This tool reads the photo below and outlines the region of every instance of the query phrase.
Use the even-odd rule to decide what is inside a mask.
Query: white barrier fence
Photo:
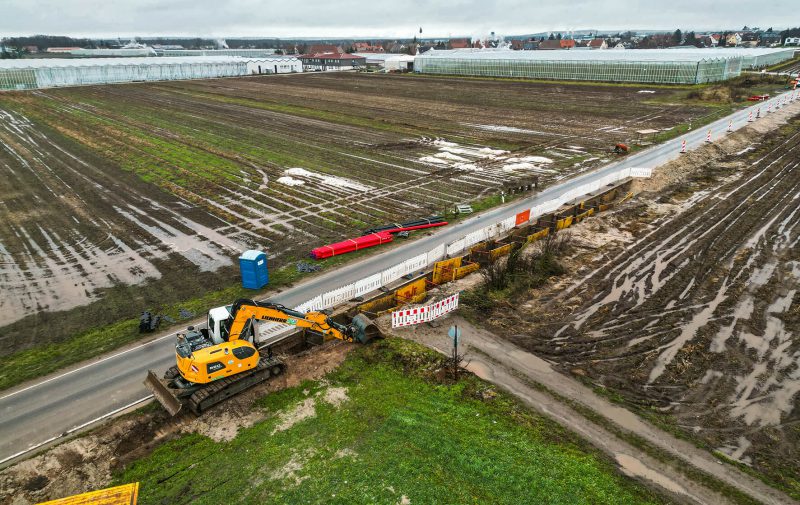
[[[388,285],[404,276],[423,269],[439,260],[459,254],[475,244],[507,232],[516,226],[516,214],[470,233],[455,241],[437,246],[426,253],[420,254],[388,269],[355,282],[320,295],[295,307],[298,312],[318,311],[333,307],[346,301],[366,294]],[[598,190],[608,185],[629,177],[651,178],[652,168],[624,168],[596,180],[571,189],[548,201],[530,208],[529,220],[533,220],[556,210],[565,203]],[[426,317],[435,318],[457,307],[457,295],[455,295],[455,305],[451,308],[442,302],[423,307],[425,312],[419,312],[420,308],[396,311],[392,313],[392,326],[395,327],[395,316],[405,323],[400,325],[417,324],[414,320]],[[259,338],[271,337],[291,329],[280,323],[261,323],[259,330]]]

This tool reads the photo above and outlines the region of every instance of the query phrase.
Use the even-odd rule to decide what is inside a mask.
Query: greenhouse
[[[302,66],[297,58],[245,58],[226,56],[210,57],[112,58],[78,59],[32,59],[0,60],[0,90],[16,90],[140,81],[154,81],[213,78],[239,76],[264,73],[301,71]]]
[[[159,55],[168,56],[229,56],[252,57],[263,57],[275,55],[275,49],[228,49],[206,50],[176,49],[155,50]]]
[[[690,84],[720,81],[740,75],[742,69],[773,64],[792,57],[792,51],[763,49],[762,50],[692,49],[616,50],[564,50],[542,51],[515,51],[500,49],[431,50],[415,58],[414,69],[418,73],[475,76],[512,77],[559,80],[574,80],[679,84]]]

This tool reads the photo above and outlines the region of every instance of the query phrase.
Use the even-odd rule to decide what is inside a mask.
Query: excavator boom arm
[[[353,341],[353,336],[350,329],[331,320],[326,314],[319,312],[312,312],[304,313],[292,310],[277,304],[263,303],[241,299],[234,304],[231,311],[232,321],[230,325],[228,342],[240,339],[250,320],[271,321],[313,330],[328,336],[347,341]]]

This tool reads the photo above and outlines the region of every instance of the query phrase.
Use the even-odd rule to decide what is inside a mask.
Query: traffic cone
[[[681,148],[680,152],[681,154],[686,153],[686,139],[682,140]]]
[[[731,132],[733,131],[732,126],[732,120],[730,120],[727,128],[727,132]]]
[[[748,119],[747,122],[753,122],[753,117],[752,110],[750,110],[748,115]]]
[[[711,143],[712,142],[711,137],[712,133],[711,130],[708,130],[706,141],[707,143]]]

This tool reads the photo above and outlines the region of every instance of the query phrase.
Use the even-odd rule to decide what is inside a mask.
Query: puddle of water
[[[688,493],[684,487],[668,477],[646,466],[639,460],[626,454],[620,453],[615,453],[616,460],[619,465],[622,472],[631,477],[640,477],[655,483],[668,491],[679,494],[688,495]]]

